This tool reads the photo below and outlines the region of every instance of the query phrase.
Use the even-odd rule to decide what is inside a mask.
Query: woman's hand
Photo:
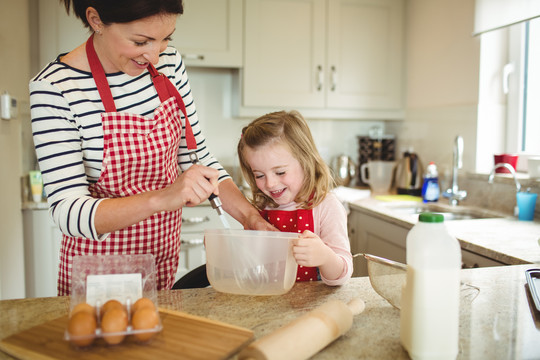
[[[195,164],[178,176],[175,182],[163,190],[159,197],[161,204],[160,211],[171,211],[176,210],[184,206],[195,206],[205,201],[213,193],[219,196],[218,185],[218,170],[201,165]]]
[[[280,231],[260,216],[258,212],[256,212],[246,217],[246,222],[244,226],[245,231],[246,230],[250,230],[269,231]]]
[[[223,209],[240,223],[241,223],[245,230],[275,231],[279,231],[274,226],[269,223],[262,217],[257,209],[252,205],[249,202],[231,179],[226,179],[219,183],[220,191],[220,198],[223,205]]]

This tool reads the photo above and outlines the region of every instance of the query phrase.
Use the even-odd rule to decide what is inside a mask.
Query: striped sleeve
[[[63,233],[70,236],[81,236],[92,239],[97,239],[98,235],[93,224],[93,220],[97,206],[101,200],[92,198],[88,190],[88,182],[83,161],[82,143],[79,131],[69,105],[58,89],[44,80],[30,83],[30,98],[33,138],[38,161],[42,175],[52,218]]]

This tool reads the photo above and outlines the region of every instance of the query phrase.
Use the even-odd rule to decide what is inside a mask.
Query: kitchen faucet
[[[518,192],[521,190],[521,186],[517,178],[516,173],[514,169],[510,164],[506,163],[498,163],[494,165],[493,169],[492,169],[488,179],[488,183],[492,184],[494,179],[495,171],[498,168],[504,167],[505,168],[510,172],[515,182],[516,188],[516,192]]]
[[[443,196],[449,199],[449,203],[454,206],[458,204],[458,202],[466,198],[467,192],[463,190],[459,190],[458,183],[458,169],[462,168],[463,146],[463,138],[458,135],[455,139],[454,143],[453,154],[453,162],[452,179],[452,183],[451,188],[447,189],[443,194]]]

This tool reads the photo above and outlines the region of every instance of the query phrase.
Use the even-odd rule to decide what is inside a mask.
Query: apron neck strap
[[[114,102],[107,80],[105,73],[101,64],[98,57],[94,47],[93,41],[94,33],[89,38],[86,43],[86,51],[92,75],[96,84],[99,93],[106,112],[116,112],[116,108]]]
[[[177,103],[185,118],[185,136],[188,150],[193,150],[197,149],[197,145],[187,114],[184,102],[176,87],[171,82],[164,74],[158,72],[152,63],[149,64],[147,68],[152,78],[153,83],[162,103],[172,97],[175,97]]]
[[[176,97],[177,103],[185,118],[185,136],[188,150],[194,150],[198,147],[188,118],[184,102],[181,96],[176,88],[165,75],[159,73],[151,63],[149,63],[148,69],[159,97],[162,103],[172,97]],[[116,108],[114,102],[107,79],[94,47],[93,40],[94,34],[92,34],[86,42],[86,51],[91,71],[106,112],[116,112]]]

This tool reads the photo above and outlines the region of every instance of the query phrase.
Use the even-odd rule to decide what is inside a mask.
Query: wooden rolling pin
[[[288,324],[250,344],[239,353],[239,360],[251,359],[264,360],[280,360],[284,359],[293,360],[307,359],[318,352],[351,328],[354,315],[361,313],[365,308],[364,302],[359,299],[354,299],[347,304],[338,300],[331,300]]]

